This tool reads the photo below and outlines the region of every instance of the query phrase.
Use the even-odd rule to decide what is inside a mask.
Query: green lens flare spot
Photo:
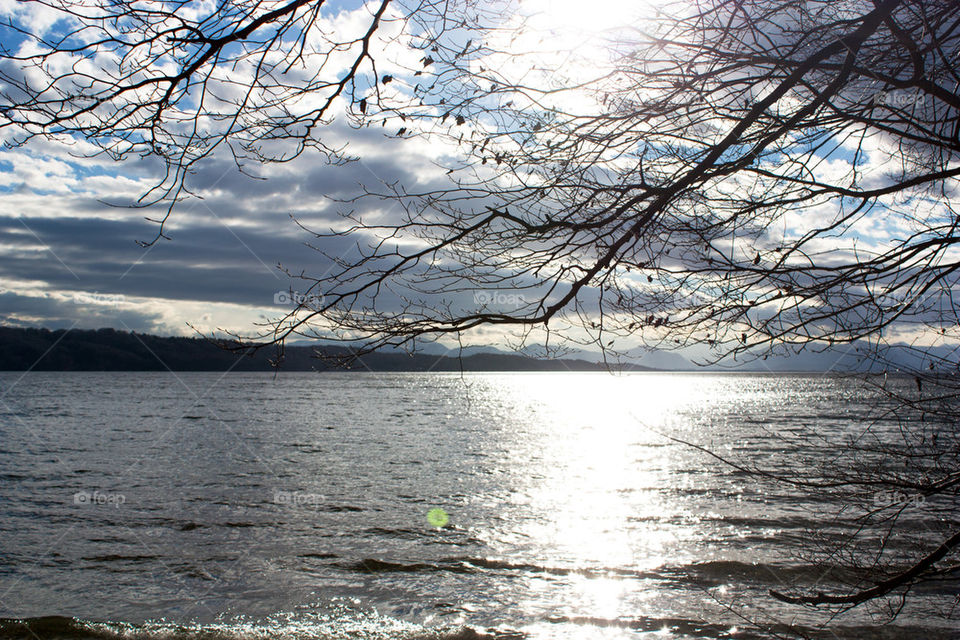
[[[441,528],[447,525],[449,521],[449,515],[441,508],[431,508],[427,514],[427,519],[430,525],[439,528]]]

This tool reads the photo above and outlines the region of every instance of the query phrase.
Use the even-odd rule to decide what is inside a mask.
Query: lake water
[[[957,631],[938,617],[956,584],[919,590],[891,626],[872,608],[860,608],[831,622],[822,613],[780,603],[766,593],[811,581],[830,592],[835,575],[806,558],[804,542],[841,505],[736,471],[702,451],[664,439],[666,432],[741,460],[786,472],[799,456],[830,455],[811,434],[843,434],[875,415],[885,400],[851,380],[819,376],[676,374],[422,374],[0,373],[0,618],[0,637],[47,638],[350,638],[493,637],[510,638],[767,638],[747,621],[793,626],[816,638],[955,637]],[[917,535],[933,516],[916,505]]]

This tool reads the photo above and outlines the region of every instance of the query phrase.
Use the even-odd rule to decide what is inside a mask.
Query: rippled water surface
[[[664,433],[773,469],[788,467],[795,434],[849,431],[876,412],[882,400],[852,381],[820,376],[669,374],[299,374],[1,373],[0,383],[0,618],[0,637],[186,637],[411,638],[436,635],[556,638],[753,637],[743,617],[800,626],[815,636],[822,617],[773,601],[767,594],[823,570],[802,560],[797,547],[807,529],[838,506],[735,471],[703,451],[668,440]],[[820,637],[951,637],[932,615],[943,594],[922,592],[894,625],[881,630],[867,610],[844,617]],[[427,520],[430,509],[443,509],[450,521],[440,529]]]

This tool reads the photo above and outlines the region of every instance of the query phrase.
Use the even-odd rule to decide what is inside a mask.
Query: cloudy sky
[[[203,161],[185,183],[198,197],[178,205],[163,231],[169,237],[144,248],[137,243],[155,239],[159,226],[146,218],[162,218],[164,210],[127,207],[162,180],[164,168],[160,160],[129,158],[120,164],[102,156],[88,157],[97,149],[78,136],[67,142],[36,138],[23,146],[2,149],[0,157],[0,323],[13,326],[98,328],[111,327],[168,335],[189,335],[223,329],[249,334],[256,323],[282,316],[289,308],[287,292],[304,291],[309,284],[288,276],[285,271],[321,276],[330,266],[330,260],[306,245],[319,243],[290,217],[321,233],[341,221],[338,212],[350,207],[334,201],[359,194],[361,184],[374,191],[383,184],[401,182],[409,191],[449,185],[445,170],[436,163],[450,160],[456,149],[416,138],[396,139],[394,125],[355,130],[340,116],[320,132],[325,145],[336,148],[349,143],[348,152],[363,159],[341,166],[328,165],[319,154],[308,152],[286,164],[245,167],[257,179],[241,172],[227,153]],[[598,31],[619,20],[634,3],[600,0],[604,10],[590,12],[588,21],[577,2],[530,0],[522,6],[557,33],[586,29]],[[321,26],[332,33],[355,33],[369,20],[370,9],[353,0],[326,3]],[[54,12],[0,0],[0,15],[47,37],[64,28]],[[402,72],[422,54],[398,49],[392,40],[401,24],[388,22],[378,43],[378,72]],[[350,257],[356,240],[323,240],[320,246],[331,255]],[[360,204],[360,214],[394,216],[396,206],[372,201]],[[8,29],[2,31],[4,48],[27,53],[32,45]],[[345,54],[325,70],[341,76],[353,59]],[[214,10],[214,3],[196,1],[186,8],[199,14]],[[0,139],[9,142],[16,133],[2,129]],[[583,46],[582,39],[568,45]]]
[[[36,139],[24,146],[0,151],[0,322],[4,325],[94,328],[106,326],[166,335],[187,335],[219,328],[248,333],[255,323],[282,315],[289,308],[287,292],[305,290],[306,285],[283,271],[322,275],[330,261],[305,244],[316,240],[291,219],[324,232],[339,220],[336,200],[358,194],[360,183],[375,188],[382,183],[401,181],[414,189],[438,181],[445,173],[435,166],[439,149],[416,139],[391,139],[379,128],[353,130],[340,118],[321,134],[330,147],[350,142],[350,151],[364,160],[339,166],[329,165],[317,154],[307,152],[291,163],[254,167],[255,178],[240,172],[231,158],[222,155],[202,162],[186,183],[198,196],[178,206],[164,230],[169,238],[143,248],[137,242],[154,240],[160,228],[145,218],[162,216],[163,210],[126,207],[159,181],[164,167],[159,161],[134,159],[117,164],[104,157],[80,157],[92,149],[81,139],[68,144]],[[40,14],[23,14],[14,3],[0,3],[0,14],[32,22],[32,28],[44,29],[51,19]],[[349,256],[355,241],[323,241],[322,248],[333,255]],[[363,16],[356,3],[341,3],[328,19],[349,20],[352,13]],[[367,212],[390,214],[371,202]]]
[[[293,272],[322,273],[329,261],[305,244],[314,239],[291,220],[291,214],[310,227],[325,231],[337,218],[338,204],[330,200],[355,194],[359,183],[400,180],[417,186],[428,177],[431,159],[412,141],[385,140],[377,129],[362,133],[348,132],[359,145],[366,136],[372,141],[363,161],[334,167],[309,154],[292,163],[259,171],[268,180],[257,180],[240,173],[229,159],[208,161],[188,182],[202,196],[179,207],[164,232],[171,238],[145,248],[136,243],[154,239],[159,227],[144,217],[161,213],[114,206],[136,198],[155,181],[159,165],[146,162],[115,167],[69,157],[70,149],[48,144],[4,151],[0,169],[0,321],[4,324],[55,327],[114,327],[171,335],[191,333],[187,321],[204,331],[218,327],[248,330],[252,322],[282,313],[284,306],[274,304],[275,293],[305,289],[303,282],[288,278],[281,266]],[[322,247],[333,254],[348,254],[353,241],[338,246],[326,240]]]

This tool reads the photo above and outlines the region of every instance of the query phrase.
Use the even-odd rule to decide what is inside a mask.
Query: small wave
[[[360,512],[364,511],[364,508],[350,505],[325,505],[320,508],[321,511],[332,512],[336,513],[339,512]]]
[[[707,583],[720,584],[732,581],[767,584],[800,583],[807,581],[817,581],[824,583],[840,578],[842,569],[832,566],[826,574],[824,566],[795,564],[749,563],[730,560],[711,561],[658,569],[657,573],[667,578],[687,580],[694,576],[700,584]]]
[[[647,578],[652,577],[656,574],[634,570],[621,568],[591,568],[552,566],[548,566],[526,563],[519,563],[496,559],[463,557],[449,559],[450,562],[457,562],[472,567],[491,570],[515,571],[556,575],[582,575],[588,577],[600,577],[619,576],[635,578]]]
[[[607,618],[587,616],[551,616],[545,619],[549,623],[608,628],[619,628],[648,633],[666,632],[670,638],[679,635],[683,637],[720,639],[733,638],[740,640],[766,640],[770,638],[806,638],[812,640],[860,640],[867,638],[874,640],[900,640],[904,638],[922,638],[926,640],[956,640],[956,635],[952,630],[940,627],[921,627],[910,625],[865,626],[836,624],[825,627],[816,627],[781,623],[759,626],[740,626],[732,627],[728,624],[711,623],[703,620],[646,617],[628,618]]]
[[[432,629],[380,616],[369,616],[355,613],[351,618],[338,617],[304,621],[284,619],[257,623],[243,622],[204,625],[160,623],[95,622],[60,616],[52,616],[23,619],[0,619],[0,640],[523,640],[529,637],[527,633],[506,628],[478,630],[470,627]],[[589,616],[550,616],[543,620],[549,624],[602,628],[619,628],[645,633],[665,632],[673,637],[757,640],[773,637],[803,637],[820,640],[858,640],[865,638],[880,640],[898,640],[902,638],[923,638],[927,640],[948,640],[956,638],[955,631],[945,628],[909,626],[905,625],[873,626],[834,625],[827,628],[800,627],[777,624],[765,629],[739,628],[694,619],[641,617],[631,618],[609,618]]]
[[[137,629],[131,625],[98,623],[92,623],[63,616],[48,616],[28,619],[0,619],[0,639],[20,639],[32,638],[40,640],[111,640],[123,638],[147,638],[150,634],[146,632],[139,634],[131,633]],[[154,637],[161,638],[163,634],[158,634]]]
[[[698,637],[722,639],[735,637],[741,640],[749,640],[762,637],[743,632],[739,629],[732,629],[730,625],[724,625],[712,624],[701,621],[673,618],[663,618],[645,617],[624,619],[619,617],[614,619],[586,616],[552,616],[547,618],[548,622],[560,624],[568,624],[610,628],[621,628],[636,631],[654,633],[666,631],[672,634],[682,634],[687,637]]]
[[[309,553],[300,554],[299,557],[304,558],[327,559],[335,559],[339,557],[338,555],[333,553],[315,552],[307,552]]]
[[[554,575],[558,576],[577,575],[588,577],[604,577],[617,576],[643,579],[659,577],[657,573],[618,568],[589,568],[554,566],[549,566],[487,558],[464,557],[443,558],[435,562],[398,562],[369,558],[342,566],[349,570],[370,573],[414,573],[429,572],[480,573],[486,571],[512,572]]]
[[[374,559],[365,559],[358,562],[347,565],[346,568],[356,571],[371,573],[391,573],[395,572],[416,573],[420,572],[450,570],[448,568],[433,564],[427,563],[400,563],[385,561]]]
[[[329,618],[310,621],[267,621],[263,623],[246,623],[198,625],[179,625],[167,623],[134,624],[119,622],[94,622],[63,616],[51,616],[23,619],[0,619],[0,640],[521,640],[526,634],[508,630],[478,631],[468,627],[432,630],[413,624],[387,618],[357,615],[351,618]]]
[[[381,537],[407,539],[422,539],[429,536],[429,534],[417,529],[395,528],[373,527],[362,530],[362,534],[377,537]]]
[[[104,555],[88,556],[81,558],[81,560],[93,562],[130,562],[134,563],[154,561],[160,558],[160,556],[154,555],[139,555],[108,554]]]
[[[465,574],[489,572],[566,576],[573,575],[591,578],[618,578],[636,580],[652,580],[681,585],[692,585],[699,588],[715,586],[736,582],[765,585],[801,584],[807,581],[818,581],[824,584],[849,580],[856,577],[835,566],[825,575],[824,567],[815,565],[751,563],[729,560],[717,560],[643,570],[615,567],[552,566],[490,558],[464,557],[451,557],[432,561],[404,561],[369,558],[339,565],[346,570],[367,573],[420,573],[439,572]]]

